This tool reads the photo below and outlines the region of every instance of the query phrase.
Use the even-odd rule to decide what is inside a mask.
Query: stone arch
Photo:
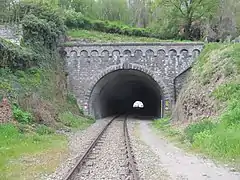
[[[72,67],[71,66],[75,68],[79,67],[78,66],[78,62],[79,64],[77,56],[77,51],[72,49],[69,53],[69,57],[67,61],[67,63],[68,67]]]
[[[159,49],[157,52],[157,56],[162,59],[165,59],[166,55],[166,53],[164,49]]]
[[[171,65],[172,65],[177,61],[178,57],[178,55],[177,50],[173,49],[170,49],[168,53],[169,57],[169,62],[167,62]]]
[[[163,96],[163,99],[167,99],[167,100],[171,99],[171,95],[170,94],[171,92],[169,88],[164,81],[164,79],[158,76],[154,75],[154,72],[141,65],[135,64],[130,64],[127,69],[130,69],[139,71],[143,73],[149,77],[157,83],[159,87],[160,91],[159,93]],[[85,95],[85,103],[89,104],[87,109],[88,113],[91,112],[92,107],[90,102],[92,93],[95,87],[100,80],[110,73],[120,70],[123,70],[127,68],[123,66],[119,64],[119,65],[110,66],[110,67],[106,69],[101,73],[95,76],[88,89]]]
[[[80,56],[84,57],[88,57],[88,52],[89,51],[83,50],[80,52]]]
[[[107,57],[106,56],[108,57],[109,55],[109,51],[107,50],[103,50],[101,53],[102,58],[103,57]]]
[[[99,52],[96,50],[92,50],[90,54],[91,54],[92,57],[95,57],[99,56]]]
[[[127,49],[123,51],[123,57],[126,57],[124,58],[129,59],[132,55],[132,54],[131,50]]]
[[[169,57],[173,56],[177,56],[177,50],[175,49],[170,49],[168,53]]]
[[[181,49],[180,54],[182,54],[184,52],[190,53],[189,52],[187,49]]]
[[[131,56],[131,50],[127,49],[123,51],[123,55],[129,55],[130,54]]]
[[[62,48],[58,48],[58,51],[62,58],[63,57],[64,58],[68,56],[68,52],[67,49],[65,49],[61,47]]]
[[[143,55],[143,51],[139,49],[136,49],[134,52],[134,58],[132,62],[136,61],[134,62],[138,61],[140,61],[138,62],[142,65],[145,65],[145,59]]]
[[[199,49],[195,49],[192,51],[192,55],[193,59],[197,58],[200,54],[200,50]]]
[[[139,49],[136,49],[134,52],[134,56],[137,57],[139,57],[143,56],[143,51]]]
[[[112,53],[113,63],[116,64],[120,64],[120,60],[121,62],[120,58],[121,54],[119,50],[113,50]]]
[[[153,57],[154,55],[154,51],[152,49],[148,49],[145,54],[146,54],[146,57]]]
[[[119,54],[121,54],[119,50],[113,50],[112,53],[112,55],[119,56],[121,55]]]
[[[121,64],[122,63],[126,65],[127,63],[131,63],[131,59],[133,59],[131,57],[132,53],[131,55],[131,50],[127,49],[123,51],[123,55],[124,59],[123,57]]]
[[[180,62],[182,60],[187,61],[189,57],[189,51],[186,49],[182,49],[180,52],[180,60],[179,58]]]
[[[69,54],[70,57],[76,57],[77,55],[77,51],[75,50],[71,50]]]
[[[74,51],[78,52],[77,53],[77,56],[79,56],[79,48],[77,47],[72,47],[72,50],[69,52]]]

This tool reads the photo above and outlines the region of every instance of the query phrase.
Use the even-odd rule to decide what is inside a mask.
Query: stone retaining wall
[[[0,25],[0,37],[10,41],[15,44],[20,45],[20,43],[22,36],[22,26],[20,25]]]

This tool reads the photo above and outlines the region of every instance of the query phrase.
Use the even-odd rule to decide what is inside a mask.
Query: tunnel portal
[[[164,117],[170,113],[177,98],[179,93],[182,88],[188,73],[193,63],[199,55],[204,46],[204,43],[188,43],[184,42],[180,43],[172,42],[144,43],[84,43],[76,41],[67,43],[63,46],[59,47],[59,52],[65,60],[65,67],[67,79],[67,85],[71,91],[76,97],[78,105],[83,108],[84,114],[100,118],[117,113],[126,112],[134,113],[152,116]],[[131,107],[136,100],[142,101],[144,105],[144,109],[138,109]]]
[[[98,119],[113,115],[122,113],[126,113],[143,116],[157,117],[161,116],[161,101],[163,98],[162,92],[157,82],[151,77],[145,73],[137,70],[129,69],[117,70],[109,73],[100,79],[95,85],[91,93],[89,102],[90,106],[89,111]],[[134,108],[133,105],[135,101],[140,101],[144,104],[144,108]]]

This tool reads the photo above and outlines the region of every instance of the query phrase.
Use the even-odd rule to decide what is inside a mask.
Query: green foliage
[[[71,39],[79,38],[83,39],[88,40],[91,42],[159,42],[160,40],[156,38],[143,37],[131,36],[122,35],[114,33],[107,33],[96,31],[91,31],[80,29],[77,30],[73,29],[71,30],[69,30],[67,34],[71,37]],[[170,42],[177,41],[175,40],[166,40],[164,41]],[[66,45],[71,45],[71,42],[67,42]],[[163,41],[162,39],[161,41]]]
[[[192,144],[194,148],[198,149],[212,156],[219,158],[223,158],[228,160],[234,158],[240,158],[240,145],[239,147],[240,139],[240,98],[239,57],[240,59],[239,50],[240,45],[236,44],[232,45],[220,44],[211,44],[206,46],[205,50],[203,52],[200,56],[199,61],[195,64],[193,75],[198,79],[205,76],[212,74],[208,77],[208,81],[211,83],[212,79],[215,75],[220,73],[225,74],[225,68],[231,67],[231,73],[224,77],[226,82],[220,85],[216,86],[214,90],[211,94],[213,97],[225,106],[224,111],[222,108],[220,114],[217,118],[216,116],[217,124],[210,121],[206,121],[207,123],[202,122],[190,125],[184,131],[187,138]]]
[[[82,129],[88,126],[94,122],[93,120],[88,119],[84,117],[75,115],[70,112],[65,112],[61,114],[60,114],[59,118],[62,123],[66,126],[74,128],[78,128]]]
[[[235,124],[235,125],[225,128],[218,127],[217,131],[212,132],[208,131],[204,131],[196,134],[194,136],[193,147],[201,149],[202,152],[205,152],[213,156],[227,159],[238,158],[240,157],[240,134],[239,132],[240,128],[239,124]]]
[[[23,96],[28,94],[32,92],[39,92],[43,94],[45,93],[40,91],[43,86],[46,90],[46,83],[49,87],[50,85],[48,79],[44,78],[45,76],[46,78],[47,73],[41,69],[34,68],[30,68],[24,71],[22,70],[17,70],[14,72],[7,68],[0,68],[0,96],[7,96],[10,101],[14,101]]]
[[[216,89],[215,90],[213,93],[214,96],[218,99],[222,101],[225,101],[235,99],[239,99],[240,97],[240,84],[238,84],[235,82],[231,82],[220,86]]]
[[[67,96],[67,100],[70,104],[75,105],[77,105],[77,100],[74,94],[70,93],[68,93]]]
[[[1,134],[0,138],[3,139],[3,138],[6,139],[4,138],[9,139],[15,137],[17,137],[19,134],[19,132],[17,128],[12,124],[0,124],[0,130]]]
[[[176,25],[178,28],[181,27],[183,31],[184,30],[181,35],[185,39],[192,39],[192,40],[196,39],[200,40],[200,39],[202,35],[200,31],[201,31],[200,24],[199,27],[194,27],[193,24],[194,21],[204,22],[204,20],[209,19],[215,14],[216,14],[219,3],[219,1],[217,0],[200,0],[202,1],[196,0],[188,1],[174,0],[168,1],[170,0],[161,0],[156,2],[158,5],[163,7],[164,11],[164,14],[171,17],[171,18],[175,18],[175,20],[171,19],[170,24],[169,23],[166,25],[173,27],[176,31]]]
[[[157,128],[160,129],[164,129],[170,126],[170,118],[167,117],[167,118],[158,119],[153,121],[153,125]]]
[[[105,21],[97,20],[93,20],[84,16],[80,13],[69,11],[66,14],[66,18],[65,23],[67,27],[74,29],[80,29],[93,30],[108,33],[113,33],[125,35],[130,36],[136,36],[149,37],[165,39],[165,37],[161,36],[158,34],[154,34],[150,29],[140,28],[136,28],[125,25],[115,22]]]
[[[0,179],[12,179],[15,174],[19,173],[19,176],[15,179],[26,179],[22,176],[23,174],[21,172],[17,172],[19,168],[22,172],[22,168],[24,165],[24,163],[18,159],[24,157],[34,155],[37,153],[50,153],[54,148],[56,153],[56,149],[62,150],[63,148],[67,146],[67,142],[66,137],[60,136],[61,135],[51,134],[39,135],[35,133],[21,133],[18,128],[12,124],[0,124],[0,149],[1,147],[0,154]],[[18,166],[17,170],[16,168],[17,164]],[[14,165],[11,163],[14,162]]]
[[[11,43],[1,38],[0,39],[0,68],[5,68],[7,67],[13,70],[20,69],[24,70],[25,69],[30,67],[36,65],[36,62],[40,59],[39,56],[30,49],[18,46]]]
[[[54,129],[51,128],[45,125],[38,125],[37,130],[36,128],[36,132],[40,135],[53,134],[55,132]]]
[[[240,60],[239,51],[239,45],[237,44],[232,45],[211,43],[207,45],[201,54],[193,69],[193,75],[194,81],[207,82],[211,83],[216,78],[216,74],[225,74],[226,68],[231,67],[231,73],[227,76],[223,76],[226,82],[219,85],[218,84],[210,95],[223,104],[225,108],[221,110],[220,115],[216,117],[216,122],[214,122],[210,119],[206,119],[200,122],[194,123],[188,126],[184,131],[182,135],[187,141],[191,143],[193,148],[197,149],[211,156],[225,160],[240,159],[240,97],[239,58]],[[162,122],[160,122],[159,128],[167,132],[173,128],[169,125],[162,125]]]
[[[194,78],[200,80],[198,81],[204,85],[209,84],[213,79],[221,76],[228,77],[232,76],[237,73],[238,73],[240,68],[239,63],[240,56],[238,52],[240,47],[239,44],[226,44],[214,43],[210,43],[205,46],[198,59],[195,63],[195,65],[193,69],[193,74]]]
[[[23,123],[29,123],[33,122],[33,118],[31,114],[28,112],[22,110],[18,107],[14,106],[13,109],[13,114],[14,120],[15,118],[18,122]]]
[[[230,49],[227,51],[223,53],[222,58],[230,58],[232,60],[233,64],[235,64],[237,66],[239,74],[240,72],[240,52],[239,54],[240,50],[240,45],[239,43],[237,44],[232,45]]]
[[[208,64],[207,64],[211,54],[220,49],[223,49],[224,47],[224,46],[218,43],[210,43],[206,45],[205,46],[203,50],[198,58],[198,59],[195,64],[195,68],[198,72],[199,73],[204,73],[207,65],[208,66],[210,65]]]
[[[192,143],[194,140],[194,135],[205,131],[211,131],[215,129],[216,127],[216,125],[210,121],[208,120],[203,120],[203,121],[189,125],[184,131],[185,134],[187,139],[188,140]]]
[[[153,121],[153,125],[155,128],[160,130],[166,134],[167,136],[171,137],[180,136],[177,138],[181,138],[180,133],[179,131],[174,129],[173,127],[172,129],[170,122],[170,118],[166,117],[167,118],[158,119]]]
[[[67,100],[69,104],[74,106],[78,107],[79,111],[80,114],[83,115],[84,115],[84,112],[82,108],[78,106],[77,100],[74,94],[70,93],[68,93],[67,96]]]
[[[40,19],[34,15],[32,14],[25,16],[22,22],[23,26],[23,30],[24,44],[32,46],[32,45],[39,46],[40,46],[52,49],[55,47],[56,47],[57,38],[59,37],[56,24],[52,22],[49,22],[45,19]]]
[[[57,40],[61,35],[65,33],[65,29],[64,21],[62,17],[57,11],[45,6],[39,6],[38,4],[30,3],[20,3],[21,11],[26,12],[22,17],[23,35],[24,44],[38,49],[39,50],[44,47],[50,50],[54,50],[56,47]]]

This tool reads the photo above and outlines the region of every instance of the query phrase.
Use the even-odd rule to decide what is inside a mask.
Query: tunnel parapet
[[[97,43],[89,44],[81,44],[76,42],[63,47],[66,63],[66,70],[68,73],[69,84],[71,88],[76,95],[79,104],[84,108],[86,113],[91,113],[92,106],[89,101],[94,88],[98,82],[108,74],[112,72],[124,69],[141,71],[150,77],[159,84],[163,98],[164,110],[172,109],[170,104],[174,101],[175,93],[174,80],[191,66],[195,59],[198,57],[204,46],[204,43],[177,43],[173,42],[155,43],[106,43],[102,44]]]

